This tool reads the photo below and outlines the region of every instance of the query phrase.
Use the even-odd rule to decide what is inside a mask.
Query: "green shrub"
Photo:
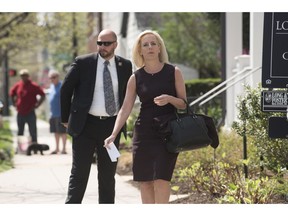
[[[255,155],[255,146],[248,145],[248,159],[243,161],[243,138],[233,130],[224,129],[222,128],[219,133],[220,146],[214,151],[214,148],[209,147],[193,151],[185,152],[180,153],[177,162],[172,181],[172,189],[177,193],[191,193],[195,191],[206,194],[221,203],[269,203],[274,196],[280,193],[284,195],[286,192],[281,184],[275,182],[275,178],[271,179],[267,179],[266,176],[260,173],[260,168],[259,159]],[[248,168],[249,179],[244,177],[244,163]],[[278,182],[285,181],[279,177]],[[261,178],[260,182],[256,181]],[[278,187],[282,188],[277,191]]]
[[[12,134],[10,130],[9,123],[8,121],[4,121],[3,128],[0,129],[0,172],[4,171],[11,168],[13,165],[13,158],[14,154],[13,147],[13,139]]]
[[[213,88],[219,84],[220,84],[221,80],[220,78],[209,78],[205,79],[197,79],[189,80],[185,81],[187,96],[199,96],[209,91]]]
[[[220,203],[231,203],[238,204],[242,203],[249,204],[272,203],[272,199],[274,195],[274,190],[278,184],[275,178],[269,179],[267,176],[258,178],[245,179],[242,171],[242,167],[241,163],[233,165],[219,160],[212,162],[194,162],[191,166],[178,170],[177,177],[178,183],[185,183],[185,187],[188,188],[188,193],[195,191],[202,194],[208,194],[208,196],[213,197]],[[179,190],[181,186],[179,187],[173,186],[172,189]]]
[[[221,129],[218,133],[220,145],[214,150],[211,146],[202,149],[192,150],[194,151],[181,152],[178,157],[176,167],[180,169],[190,166],[192,163],[200,161],[203,162],[208,162],[213,161],[220,158],[226,162],[234,164],[238,162],[239,160],[243,159],[243,142],[242,137],[237,134],[233,131],[229,130]]]
[[[189,80],[185,81],[186,90],[187,98],[189,104],[200,97],[202,95],[206,93],[215,87],[219,84],[220,84],[221,80],[220,78],[207,78],[205,79],[197,79]],[[216,96],[216,97],[210,100],[203,105],[202,106],[198,106],[201,101],[195,104],[191,107],[190,107],[194,112],[207,114],[213,118],[215,122],[217,127],[221,127],[219,126],[222,125],[222,106],[221,108],[222,101],[222,97],[220,96]],[[212,91],[210,95],[213,93]]]
[[[268,112],[262,112],[261,107],[261,87],[254,88],[254,89],[246,85],[245,88],[245,95],[238,98],[237,106],[239,110],[238,120],[233,123],[232,127],[241,137],[245,133],[249,140],[249,146],[255,146],[256,148],[255,154],[261,161],[261,166],[273,171],[277,172],[278,168],[286,168],[288,163],[288,149],[287,147],[288,143],[288,139],[275,139],[269,138],[268,133],[268,121],[269,117],[274,116],[279,116],[284,115],[280,113]]]
[[[220,198],[218,198],[219,203],[243,204],[260,204],[271,203],[271,202],[273,195],[274,190],[278,182],[274,179],[270,179],[267,177],[262,177],[258,179],[239,179],[239,181],[235,183],[231,182],[231,183],[226,186],[228,186],[226,192],[224,196]]]

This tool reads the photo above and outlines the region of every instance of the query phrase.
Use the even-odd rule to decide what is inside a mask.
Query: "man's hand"
[[[35,107],[36,108],[37,108],[42,104],[45,99],[45,95],[42,95],[40,99],[36,102]]]

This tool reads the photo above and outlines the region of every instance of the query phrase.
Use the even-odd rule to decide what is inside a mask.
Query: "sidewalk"
[[[38,137],[38,143],[48,144],[51,150],[47,151],[44,151],[44,155],[40,155],[40,153],[29,156],[19,154],[15,154],[14,161],[15,168],[4,172],[0,174],[0,204],[63,204],[66,198],[69,177],[71,168],[72,156],[71,142],[67,142],[67,155],[57,154],[59,155],[53,155],[49,154],[55,149],[55,144],[54,135],[49,133],[49,124],[41,119],[37,119]],[[115,204],[141,204],[141,199],[139,190],[127,182],[133,177],[131,176],[122,176],[116,175],[116,193]],[[98,197],[97,168],[95,164],[92,164],[90,176],[85,195],[82,203],[87,204],[91,203],[96,204],[98,203]],[[16,117],[13,115],[8,118],[10,122],[10,126],[14,136],[14,146],[16,149],[16,138],[17,130]],[[25,135],[28,135],[28,126],[25,124]],[[62,147],[62,143],[60,143],[60,147]]]

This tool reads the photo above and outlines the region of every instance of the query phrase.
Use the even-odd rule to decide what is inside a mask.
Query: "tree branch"
[[[0,24],[0,28],[2,32],[0,35],[0,39],[4,38],[9,36],[9,32],[10,32],[12,28],[20,24],[21,23],[28,17],[29,13],[27,12],[19,14],[17,14],[17,15],[13,17],[5,23],[1,25]]]

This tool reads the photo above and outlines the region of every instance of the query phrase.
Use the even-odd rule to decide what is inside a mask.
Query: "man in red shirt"
[[[32,143],[37,143],[37,133],[36,118],[35,109],[39,107],[45,99],[45,94],[41,87],[34,82],[30,80],[29,71],[26,69],[21,69],[20,74],[21,80],[18,82],[11,88],[10,93],[12,100],[13,105],[16,107],[18,113],[17,115],[18,135],[24,135],[24,127],[27,122],[28,125]],[[38,94],[40,97],[40,99],[37,99]]]

